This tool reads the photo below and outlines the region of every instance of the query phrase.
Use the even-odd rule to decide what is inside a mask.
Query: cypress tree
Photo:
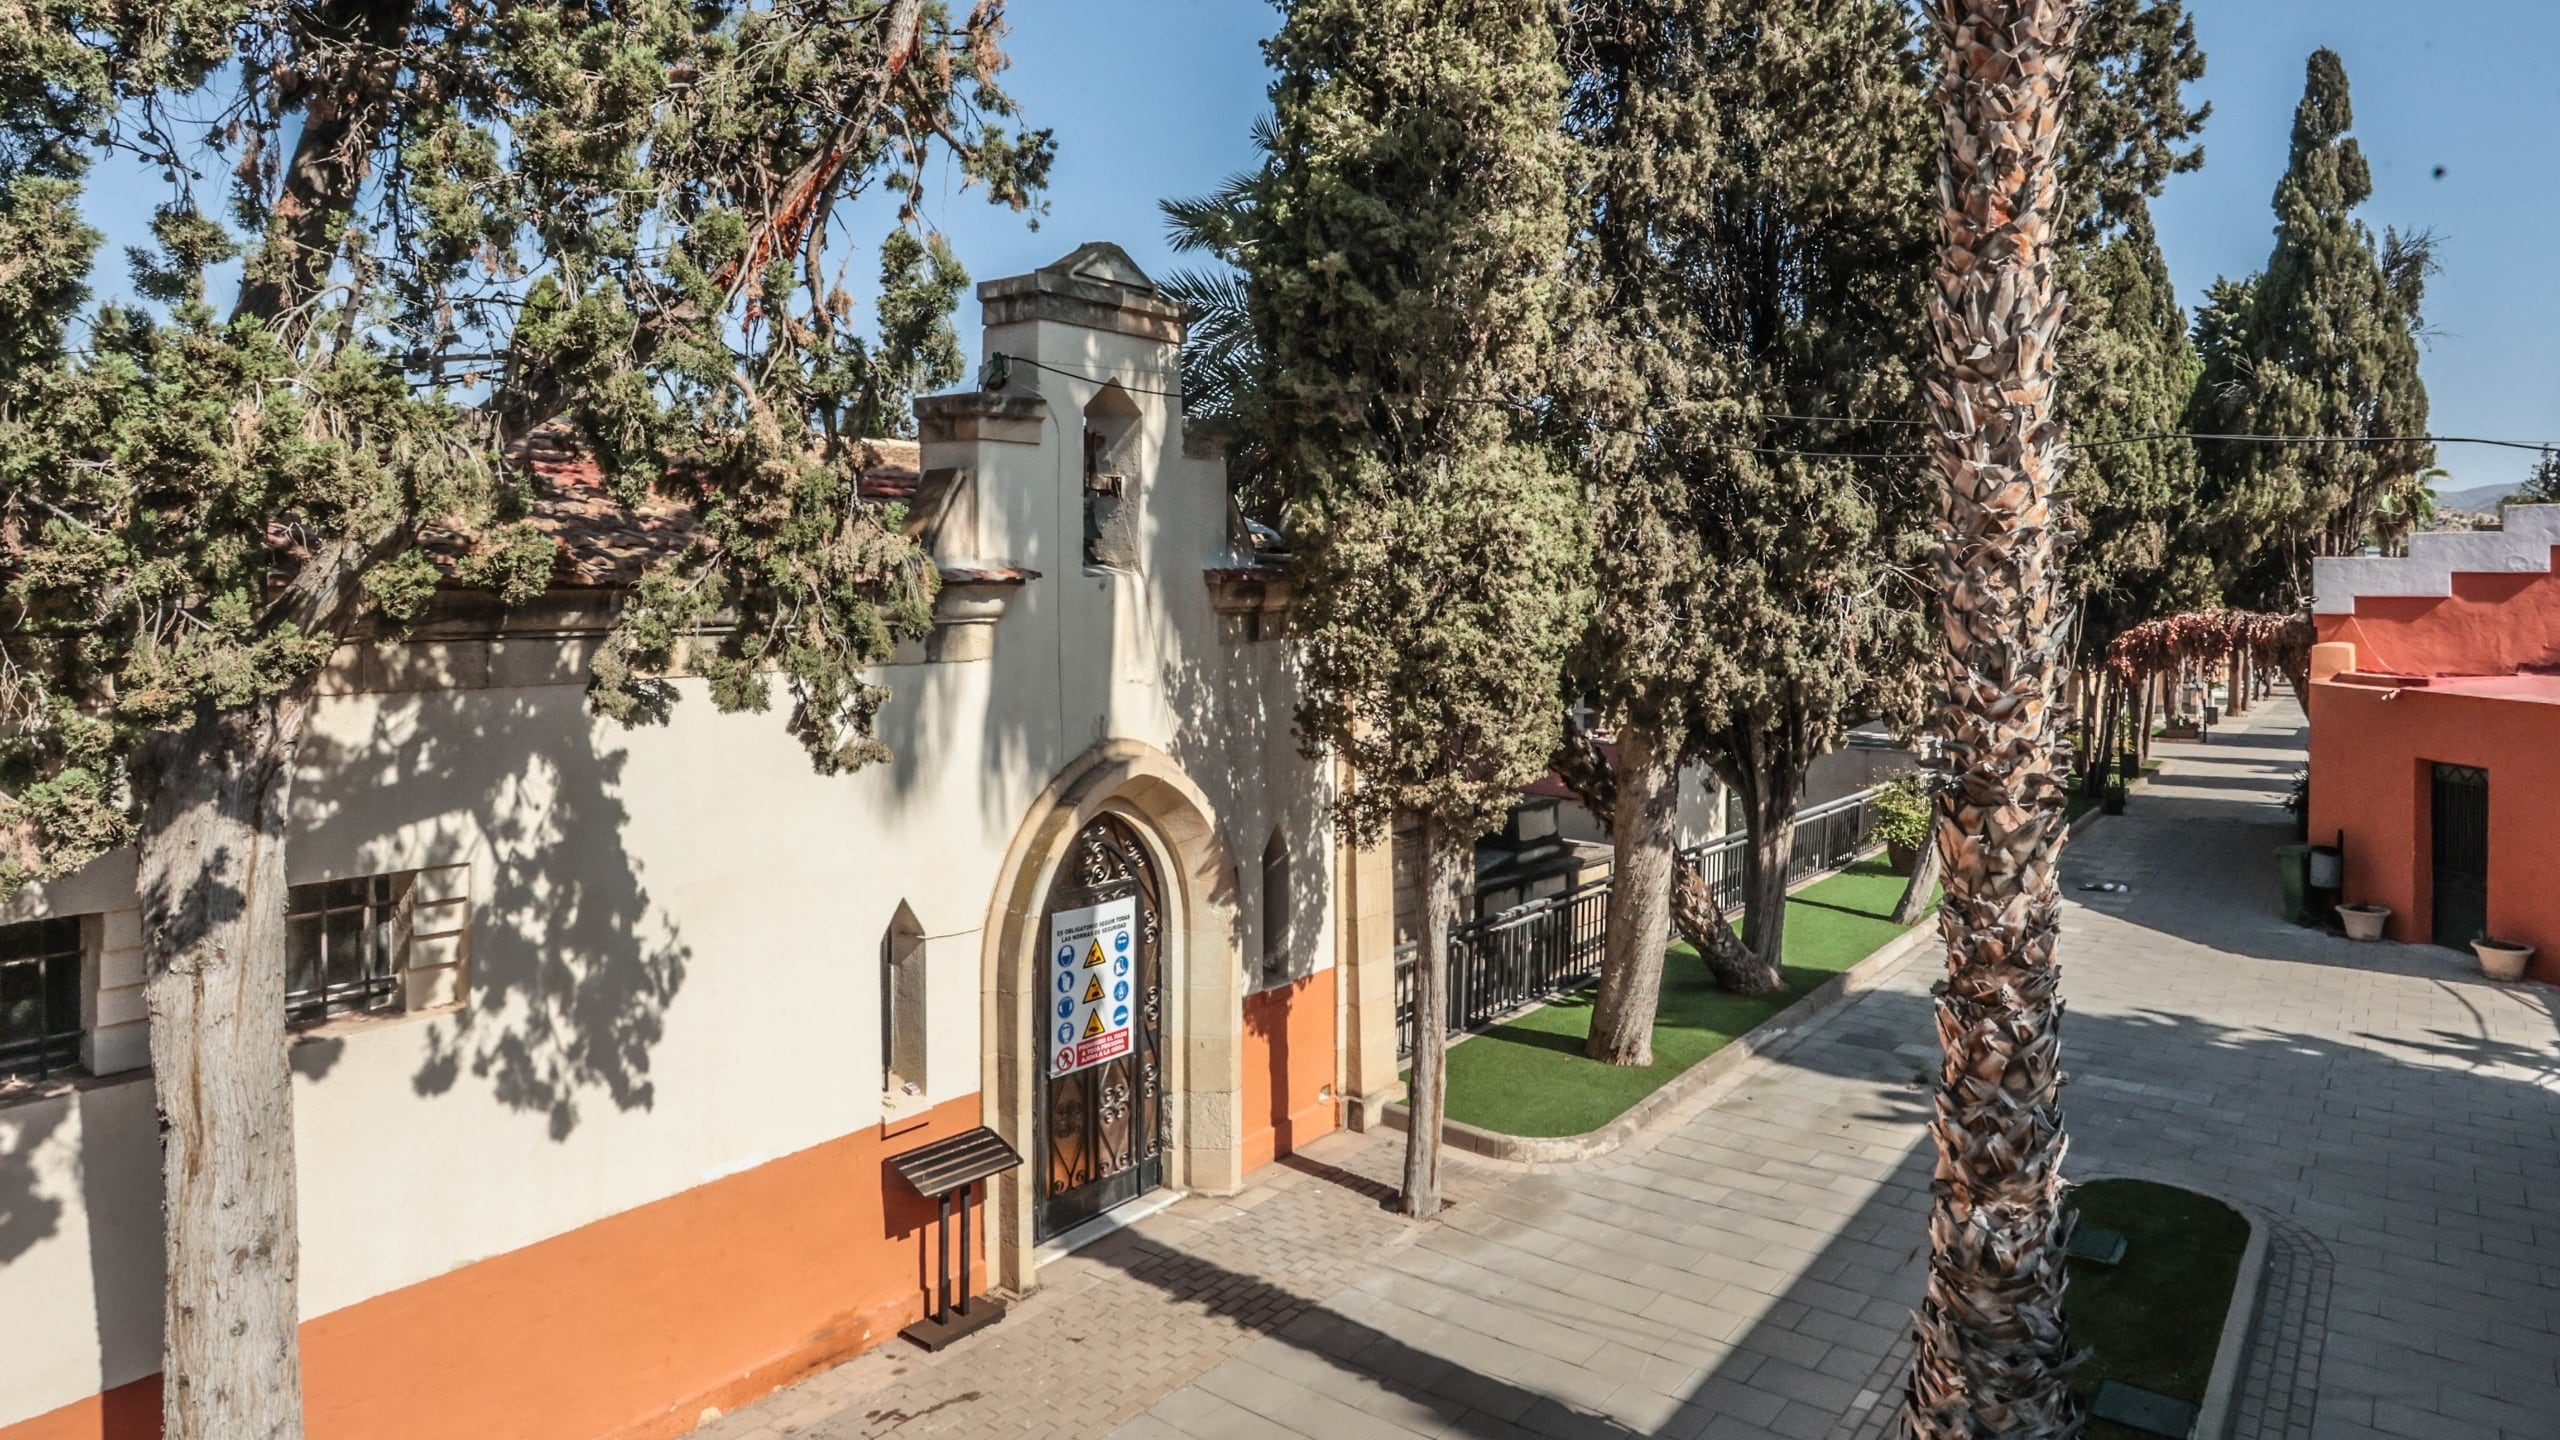
[[[1275,468],[1296,490],[1291,532],[1301,586],[1302,735],[1349,757],[1356,777],[1337,818],[1355,837],[1376,838],[1400,809],[1420,812],[1427,854],[1403,1208],[1417,1218],[1437,1211],[1448,935],[1471,877],[1474,844],[1542,773],[1562,730],[1556,699],[1565,652],[1584,622],[1588,540],[1577,483],[1534,436],[1535,404],[1552,382],[1561,263],[1567,235],[1561,108],[1565,90],[1550,7],[1538,0],[1299,0],[1265,51],[1274,68],[1272,153],[1249,255],[1249,299],[1266,366],[1258,397]]]
[[[2075,450],[2058,481],[2077,539],[2065,556],[2064,581],[2077,606],[2078,670],[2095,676],[2106,645],[2121,629],[2158,613],[2168,581],[2178,517],[2192,500],[2200,472],[2194,445],[2182,432],[2198,366],[2148,209],[2170,177],[2200,167],[2205,155],[2196,140],[2211,107],[2190,107],[2184,91],[2206,68],[2181,0],[2095,0],[2088,10],[2067,106],[2062,175],[2063,284],[2073,299],[2061,331],[2060,405],[2080,434],[2100,441]],[[2088,689],[2095,755],[2112,755],[2116,705]],[[2091,795],[2103,788],[2102,766],[2084,771]]]
[[[2400,438],[2425,433],[2428,406],[2418,367],[2419,308],[2432,259],[2429,237],[2386,235],[2381,246],[2353,213],[2372,195],[2370,172],[2354,137],[2348,78],[2339,56],[2323,48],[2311,54],[2293,126],[2289,165],[2275,192],[2276,241],[2266,269],[2241,287],[2219,290],[2198,338],[2203,370],[2190,415],[2197,432],[2326,437],[2325,443],[2202,442],[2206,478],[2196,518],[2212,581],[2226,601],[2258,609],[2287,609],[2306,592],[2311,558],[2349,552],[2361,543],[2373,504],[2434,463],[2432,445]]]
[[[2073,301],[2062,331],[2060,377],[2063,411],[2084,438],[2163,436],[2140,443],[2109,443],[2075,449],[2061,485],[2080,536],[2068,554],[2065,575],[2081,606],[2080,662],[2091,666],[2114,634],[2157,610],[2176,516],[2194,494],[2198,470],[2193,443],[2180,434],[2198,363],[2148,211],[2169,178],[2202,166],[2204,149],[2194,141],[2211,109],[2188,105],[2184,88],[2204,75],[2205,63],[2181,0],[2097,0],[2089,9],[2068,102],[2062,180],[2065,286]]]
[[[1586,7],[1575,50],[1589,59],[1572,117],[1587,176],[1575,373],[1597,518],[1602,604],[1596,687],[1618,723],[1623,767],[1614,817],[1618,877],[1591,1053],[1624,1064],[1647,1059],[1671,867],[1670,799],[1680,757],[1707,759],[1742,799],[1750,838],[1745,880],[1746,961],[1727,978],[1740,989],[1777,988],[1793,815],[1806,770],[1857,713],[1885,706],[1909,710],[1919,638],[1914,588],[1903,575],[1926,495],[1917,460],[1858,458],[1911,449],[1928,259],[1930,131],[1917,57],[1898,8],[1881,0],[1632,0]]]
[[[161,1433],[171,1440],[288,1440],[301,1434],[294,1143],[285,1025],[286,816],[322,669],[338,645],[401,632],[451,583],[524,599],[551,582],[555,547],[523,519],[524,483],[505,458],[540,425],[574,429],[626,500],[657,486],[692,502],[701,539],[631,594],[590,691],[599,709],[634,720],[663,713],[681,665],[705,675],[721,708],[764,708],[770,686],[791,699],[790,725],[822,770],[878,758],[870,721],[887,696],[865,673],[927,622],[934,571],[888,516],[857,498],[866,434],[958,363],[947,320],[964,276],[935,243],[904,233],[883,244],[879,334],[867,340],[845,321],[843,206],[877,183],[906,191],[944,144],[996,201],[1021,206],[1044,180],[1049,140],[1008,124],[1000,4],[953,17],[932,0],[761,6],[706,0],[584,4],[323,0],[287,6],[141,0],[101,11],[42,4],[0,14],[0,330],[0,552],[10,609],[0,629],[0,889],[60,874],[127,839],[137,851],[152,1075],[161,1120],[166,1278]],[[166,183],[148,244],[131,252],[136,303],[88,303],[94,232],[78,219],[78,182],[89,158],[113,147],[149,155]],[[218,297],[212,281],[237,259],[238,289]],[[686,644],[716,614],[722,638]]]

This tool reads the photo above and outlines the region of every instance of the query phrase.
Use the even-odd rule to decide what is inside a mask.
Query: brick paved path
[[[1877,1436],[1888,1430],[1920,1277],[1933,956],[1927,954],[1610,1157],[1536,1172],[1450,1157],[1458,1206],[1442,1223],[1414,1228],[1380,1211],[1399,1137],[1332,1137],[1230,1201],[1192,1200],[1043,1271],[1044,1288],[998,1328],[936,1358],[894,1344],[707,1428],[713,1437],[1035,1434],[1062,1437],[1380,1437]],[[2134,887],[2121,898],[2074,891],[2066,923],[2068,1111],[2074,1175],[2139,1174],[2189,1184],[2255,1207],[2273,1221],[2266,1300],[2233,1433],[2245,1437],[2560,1437],[2560,1033],[2551,989],[2490,986],[2452,952],[2334,941],[2277,920],[2270,849],[2289,835],[2274,799],[2300,756],[2299,713],[2280,703],[2202,747],[2172,747],[2162,778],[2072,846],[2065,884],[2116,878]]]

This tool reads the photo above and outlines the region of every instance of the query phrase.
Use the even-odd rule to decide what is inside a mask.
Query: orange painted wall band
[[[1242,1162],[1248,1173],[1336,1128],[1337,1106],[1324,1092],[1334,1083],[1336,1068],[1336,971],[1328,968],[1289,984],[1246,996],[1243,1007],[1242,1090],[1245,1129],[1241,1140]]]
[[[695,1428],[705,1408],[730,1409],[886,1340],[928,1308],[934,1211],[888,1169],[888,1157],[979,1124],[978,1096],[935,1106],[925,1127],[884,1142],[876,1126],[304,1323],[305,1423],[312,1440],[667,1440]],[[157,1440],[160,1382],[155,1375],[0,1430],[0,1440]]]

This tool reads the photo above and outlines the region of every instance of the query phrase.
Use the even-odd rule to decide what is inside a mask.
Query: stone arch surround
[[[1025,1164],[989,1183],[988,1254],[997,1284],[1022,1292],[1036,1283],[1032,1214],[1036,1141],[1029,1128],[1041,1065],[1029,1044],[1043,942],[1039,929],[1052,881],[1073,837],[1095,817],[1109,812],[1129,822],[1153,851],[1166,882],[1168,941],[1163,959],[1167,1001],[1164,1096],[1172,1126],[1166,1183],[1211,1194],[1234,1193],[1242,1184],[1242,978],[1235,866],[1206,797],[1172,757],[1140,741],[1103,740],[1065,767],[1030,807],[1006,854],[986,926],[982,965],[984,1121],[1024,1154]]]

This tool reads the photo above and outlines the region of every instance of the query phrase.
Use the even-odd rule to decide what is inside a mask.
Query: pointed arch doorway
[[[1034,1239],[1044,1242],[1164,1184],[1169,1136],[1162,1039],[1165,1027],[1164,959],[1166,890],[1156,859],[1132,825],[1115,814],[1095,816],[1076,833],[1052,882],[1043,911],[1043,1001],[1034,1011],[1030,1053],[1042,1057],[1034,1087]]]

